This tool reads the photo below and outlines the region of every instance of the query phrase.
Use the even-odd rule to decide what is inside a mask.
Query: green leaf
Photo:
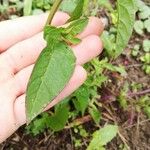
[[[84,0],[78,0],[78,3],[75,9],[70,16],[70,20],[69,18],[68,22],[72,22],[71,21],[79,19],[82,15],[84,4]]]
[[[150,52],[150,40],[146,39],[143,41],[143,48],[145,52]]]
[[[144,23],[140,20],[139,20],[135,22],[134,27],[135,32],[139,34],[140,35],[141,35],[145,32],[143,31],[144,29]]]
[[[116,44],[114,54],[113,56],[116,58],[122,53],[124,49],[127,45],[130,37],[132,33],[134,24],[135,16],[136,9],[135,0],[117,0],[117,4],[118,18],[117,31]]]
[[[145,114],[149,117],[147,118],[150,118],[150,106],[146,106],[144,109]]]
[[[95,105],[93,105],[89,108],[89,112],[95,123],[98,125],[100,121],[101,117],[101,113],[100,112]]]
[[[148,19],[146,18],[150,17],[150,7],[149,7],[145,5],[143,8],[144,9],[140,12],[139,17],[142,19]]]
[[[83,29],[87,26],[88,22],[88,19],[86,18],[82,18],[84,19],[78,19],[71,22],[69,26],[65,29],[64,34],[70,33],[70,34],[74,36],[78,34],[82,31],[83,31]]]
[[[60,10],[70,13],[72,13],[76,6],[76,0],[63,0],[63,1],[60,8],[62,9]]]
[[[67,43],[75,45],[80,43],[82,41],[78,38],[77,38],[70,34],[66,35],[64,35],[64,39]]]
[[[47,128],[48,128],[49,121],[50,115],[48,113],[44,113],[40,115],[40,117],[33,121],[30,125],[26,127],[27,133],[31,133],[35,136],[40,133],[42,132]]]
[[[23,12],[24,16],[30,15],[32,10],[32,0],[24,0],[24,7]]]
[[[149,64],[150,64],[150,53],[146,53],[145,55],[140,57],[140,59],[141,61],[146,63]]]
[[[49,44],[51,43],[55,43],[59,41],[61,41],[61,39],[62,35],[61,35],[64,29],[62,28],[58,28],[51,26],[46,26],[44,29],[44,39],[46,40],[47,44],[51,45]]]
[[[113,10],[112,6],[109,0],[98,0],[98,4],[103,7],[107,8],[111,13]]]
[[[94,132],[93,137],[93,138],[90,143],[87,149],[88,150],[99,150],[99,148],[106,145],[116,136],[118,131],[118,127],[115,125],[106,125],[105,127],[99,130]]]
[[[119,73],[123,76],[127,76],[127,73],[124,67],[120,65],[121,66],[117,66],[113,65],[112,64],[107,62],[108,61],[106,58],[106,62],[104,62],[100,65],[103,65],[103,67],[111,71],[114,71]]]
[[[150,33],[150,18],[144,21],[144,26],[149,33]]]
[[[108,53],[109,56],[112,56],[113,48],[112,44],[113,46],[113,43],[110,38],[109,33],[110,32],[104,31],[101,37],[104,45],[104,49],[105,48],[107,53]]]
[[[48,126],[54,131],[58,131],[63,129],[68,120],[69,116],[69,110],[68,103],[61,103],[56,107],[54,115],[50,116],[49,120],[49,124]]]
[[[33,120],[36,116],[40,114],[49,103],[62,91],[70,79],[73,73],[75,66],[76,59],[73,52],[65,42],[61,41],[59,41],[60,39],[55,40],[57,36],[57,38],[61,38],[60,35],[59,30],[61,29],[58,29],[58,33],[55,28],[49,26],[49,31],[47,26],[45,32],[45,38],[48,42],[47,43],[47,47],[43,50],[38,59],[36,63],[29,81],[27,89],[26,102],[26,107],[27,123],[28,123]],[[56,34],[52,34],[52,30],[56,31],[54,33]]]
[[[79,19],[71,22],[69,26],[63,30],[63,36],[67,43],[69,42],[70,43],[75,45],[76,44],[80,43],[81,41],[80,39],[75,36],[80,33],[87,25],[88,23],[88,19],[86,18],[83,19]]]
[[[76,109],[82,113],[83,116],[84,114],[84,113],[87,107],[88,107],[89,101],[89,89],[84,85],[80,87],[74,94],[74,95],[76,98],[77,99],[73,100],[74,106],[75,104]]]

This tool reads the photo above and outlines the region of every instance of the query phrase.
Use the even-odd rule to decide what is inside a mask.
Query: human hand
[[[35,62],[39,55],[41,51],[46,45],[41,32],[44,26],[45,22],[47,18],[47,14],[41,14],[43,15],[36,16],[24,17],[10,21],[5,21],[0,23],[0,85],[0,107],[1,105],[0,114],[0,143],[6,139],[22,125],[26,123],[25,106],[25,93],[28,81],[32,71]],[[102,33],[103,29],[103,25],[100,19],[91,16],[89,23],[85,29],[78,37],[82,39],[82,41],[80,44],[71,46],[75,55],[77,58],[75,70],[73,75],[69,82],[63,91],[51,102],[47,108],[48,109],[55,105],[61,100],[69,95],[79,87],[85,81],[86,77],[86,72],[81,65],[82,65],[98,55],[99,55],[102,50],[102,43],[100,40],[98,35]],[[69,17],[66,13],[58,12],[55,16],[52,23],[53,25],[58,26],[65,24]]]

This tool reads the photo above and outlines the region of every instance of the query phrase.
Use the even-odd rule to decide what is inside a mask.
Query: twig
[[[67,126],[66,125],[65,129],[73,128],[71,127],[77,126],[83,124],[92,120],[91,116],[90,115],[86,115],[88,116],[85,116],[81,118],[79,118],[75,120]]]
[[[149,122],[150,120],[150,119],[148,119],[143,121],[142,121],[138,123],[140,125],[141,125],[146,122]],[[125,129],[131,128],[137,125],[137,122],[136,124],[131,125],[124,128]]]
[[[148,93],[150,93],[150,89],[146,89],[148,90],[145,90],[133,93],[129,93],[128,96],[130,97],[134,97],[140,95],[144,95]]]
[[[118,134],[120,138],[128,150],[130,150],[130,148],[127,143],[127,141],[122,134],[118,131]]]
[[[134,64],[126,66],[126,68],[139,67],[140,67],[144,64]]]

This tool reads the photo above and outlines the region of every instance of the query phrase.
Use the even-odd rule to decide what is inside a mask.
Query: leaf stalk
[[[44,26],[46,26],[50,24],[51,24],[53,18],[60,5],[63,0],[55,0],[55,1],[52,7],[47,20],[46,23],[46,25]]]

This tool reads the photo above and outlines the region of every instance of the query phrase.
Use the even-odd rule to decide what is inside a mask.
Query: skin
[[[0,114],[0,121],[1,125],[0,130],[0,143],[7,139],[11,135],[21,126],[26,123],[25,106],[25,93],[28,81],[32,71],[35,62],[40,53],[46,44],[42,36],[42,30],[47,18],[47,14],[41,14],[43,15],[36,16],[24,17],[10,21],[4,21],[0,23],[0,107],[1,105]],[[73,75],[69,82],[65,88],[49,105],[46,109],[47,110],[69,95],[82,85],[85,80],[86,80],[87,74],[82,65],[100,54],[102,50],[102,43],[99,37],[103,30],[103,25],[101,20],[92,16],[87,26],[83,32],[78,35],[78,37],[83,40],[80,44],[71,46],[74,53],[77,58],[76,67]],[[55,16],[52,22],[53,25],[58,26],[64,25],[69,18],[69,17],[66,13],[58,12]]]

